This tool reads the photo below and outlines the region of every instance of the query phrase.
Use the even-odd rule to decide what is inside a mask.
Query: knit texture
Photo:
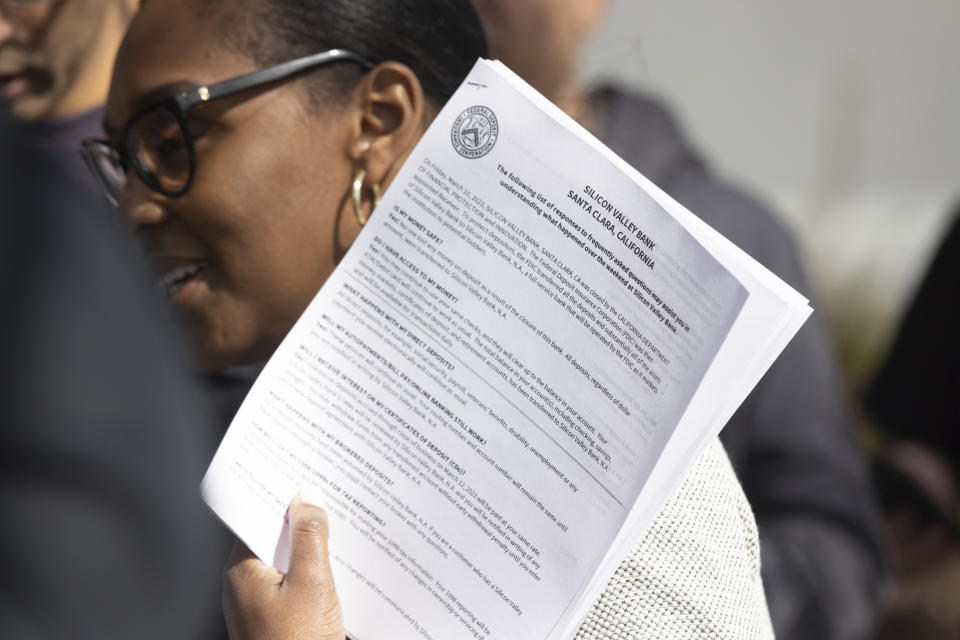
[[[755,520],[722,445],[715,439],[683,480],[682,484],[664,506],[643,537],[621,564],[579,629],[575,640],[706,639],[768,640],[774,637],[761,581],[759,544]]]

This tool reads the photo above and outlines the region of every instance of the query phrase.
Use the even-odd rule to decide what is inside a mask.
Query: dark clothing
[[[216,637],[224,625],[219,611],[220,573],[225,555],[218,524],[202,505],[197,486],[215,445],[203,400],[192,387],[161,301],[154,298],[143,267],[129,243],[108,223],[99,201],[72,182],[56,161],[0,118],[0,292],[4,313],[0,315],[0,508],[4,521],[0,534],[0,638],[156,639]]]
[[[208,399],[213,406],[217,417],[221,435],[225,432],[264,365],[256,365],[235,367],[219,373],[202,375],[200,383]]]
[[[880,524],[864,460],[851,434],[840,380],[826,332],[814,313],[726,426],[721,437],[756,516],[761,539],[762,573],[776,635],[782,640],[815,638],[825,640],[867,637],[873,628],[887,574]],[[600,137],[615,152],[702,219],[796,289],[809,291],[790,235],[763,206],[713,177],[688,147],[665,109],[650,100],[607,87],[591,97],[597,119],[605,125]]]
[[[47,161],[58,165],[57,171],[64,173],[77,185],[99,196],[101,189],[95,177],[87,167],[80,153],[82,139],[90,137],[103,137],[103,108],[98,107],[79,115],[66,118],[55,118],[23,122],[19,122],[15,125],[18,135]]]
[[[953,465],[955,472],[960,470],[960,346],[960,334],[955,305],[960,286],[960,208],[952,223],[905,315],[893,344],[869,391],[866,401],[868,410],[881,427],[893,437],[920,441],[939,452]]]

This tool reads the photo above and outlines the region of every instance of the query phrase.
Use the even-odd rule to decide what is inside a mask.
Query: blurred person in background
[[[78,149],[81,140],[99,132],[115,54],[127,25],[137,5],[137,0],[0,0],[0,117],[6,116],[19,123],[18,132],[28,143],[44,151],[47,163],[59,163],[70,177],[94,190],[95,183],[83,166]],[[0,155],[8,154],[9,145],[0,138]]]
[[[868,391],[865,400],[866,410],[883,434],[892,441],[915,441],[936,453],[953,472],[955,483],[960,464],[960,342],[956,312],[956,297],[960,288],[960,208],[958,208],[949,227],[904,315],[894,340]]]
[[[956,314],[956,296],[960,288],[960,212],[959,208],[902,319],[894,340],[865,397],[865,410],[882,441],[874,466],[888,533],[894,544],[897,591],[881,627],[882,638],[895,638],[902,629],[914,628],[914,638],[960,638],[960,611],[956,601],[960,588],[960,401],[960,336]]]
[[[219,527],[200,501],[197,486],[215,445],[203,399],[197,395],[161,301],[149,285],[142,259],[101,210],[102,199],[73,184],[63,168],[26,135],[0,119],[0,301],[0,505],[4,520],[0,541],[0,638],[15,640],[66,638],[85,640],[213,639],[224,627],[217,613],[224,548]]]
[[[870,637],[887,585],[887,568],[880,521],[865,461],[852,436],[841,382],[826,332],[816,315],[808,321],[720,434],[756,516],[761,539],[762,573],[775,630],[780,639],[842,640]],[[640,172],[799,291],[810,292],[792,238],[768,210],[748,196],[713,176],[683,137],[665,107],[648,97],[615,85],[587,91],[577,73],[582,44],[604,16],[607,0],[473,0],[484,24],[493,57],[497,57],[581,123]]]
[[[0,0],[0,211],[4,249],[4,339],[3,362],[11,380],[4,385],[5,439],[0,449],[4,457],[4,512],[24,527],[10,527],[4,604],[25,628],[19,633],[0,632],[0,637],[148,637],[188,637],[201,627],[205,639],[223,637],[226,633],[217,604],[220,569],[233,541],[201,506],[196,486],[220,434],[192,373],[177,353],[161,310],[140,287],[145,272],[127,238],[117,236],[96,180],[82,162],[80,140],[102,132],[103,112],[116,51],[138,3],[134,0]],[[182,626],[175,625],[177,615],[147,609],[147,598],[155,608],[180,611]],[[152,628],[144,632],[131,624],[138,614]],[[6,608],[3,624],[14,624]],[[39,605],[49,598],[49,614]],[[184,608],[181,597],[195,601]]]
[[[107,220],[101,199],[72,184],[59,165],[8,122],[0,121],[5,154],[0,160],[0,293],[6,313],[0,315],[0,510],[5,520],[0,536],[0,638],[12,640],[170,640],[213,640],[225,636],[220,611],[220,569],[225,558],[220,527],[202,504],[196,487],[215,446],[204,399],[198,394],[161,300],[152,293],[141,257]],[[344,638],[338,605],[328,602],[332,581],[326,556],[325,513],[315,504],[298,499],[290,506],[291,577],[280,582],[271,571],[252,571],[249,555],[235,554],[227,574],[227,619],[236,639],[265,640],[309,637],[332,640]],[[285,614],[264,620],[255,598],[267,598]]]

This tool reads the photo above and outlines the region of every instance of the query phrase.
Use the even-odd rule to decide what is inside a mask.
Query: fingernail
[[[326,509],[326,503],[324,493],[322,490],[314,486],[307,486],[300,488],[299,492],[300,502]]]

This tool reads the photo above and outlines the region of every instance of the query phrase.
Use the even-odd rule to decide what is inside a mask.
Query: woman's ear
[[[376,184],[385,189],[424,132],[426,119],[424,94],[418,78],[409,67],[397,62],[386,62],[370,70],[357,88],[357,99],[361,107],[357,115],[350,154],[358,170],[366,171],[365,187]]]
[[[376,191],[386,189],[422,135],[429,115],[419,78],[406,66],[396,62],[386,62],[372,69],[355,88],[352,95],[347,144],[347,159],[353,165],[352,182],[347,184],[341,206],[337,235],[337,262],[350,246],[373,211]],[[360,180],[359,189],[354,189],[354,182]]]

